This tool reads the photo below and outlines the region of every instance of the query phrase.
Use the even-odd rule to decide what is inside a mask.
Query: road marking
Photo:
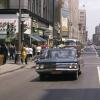
[[[100,57],[99,56],[96,50],[96,57]]]
[[[100,66],[97,66],[98,75],[99,79],[99,85],[100,83]]]
[[[93,47],[94,52],[95,50],[96,56],[96,57],[100,57],[99,56],[94,46]]]

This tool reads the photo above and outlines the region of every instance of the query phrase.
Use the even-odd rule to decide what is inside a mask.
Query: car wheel
[[[41,81],[45,80],[45,78],[46,78],[44,74],[40,74],[40,76],[39,76]]]
[[[78,73],[78,71],[74,73],[74,79],[77,80],[79,76]]]
[[[78,75],[82,75],[80,74],[82,73],[80,69],[78,72]]]

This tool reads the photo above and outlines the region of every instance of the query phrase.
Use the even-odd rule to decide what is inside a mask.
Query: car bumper
[[[42,73],[47,74],[64,74],[77,72],[79,69],[67,69],[61,68],[57,68],[55,69],[41,69],[37,70],[36,69],[37,73],[42,74]]]

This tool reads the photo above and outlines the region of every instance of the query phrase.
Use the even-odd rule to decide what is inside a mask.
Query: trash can
[[[4,64],[3,63],[4,57],[4,55],[0,54],[0,65]]]

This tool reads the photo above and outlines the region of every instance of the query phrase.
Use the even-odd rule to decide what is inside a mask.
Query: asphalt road
[[[93,47],[88,47],[85,49],[85,53],[82,57],[84,61],[84,67],[82,67],[82,74],[80,75],[78,80],[73,80],[69,78],[67,78],[63,80],[61,80],[62,78],[59,79],[59,78],[54,79],[45,81],[40,81],[37,74],[34,69],[25,68],[14,72],[3,75],[0,76],[0,100],[100,100],[100,57],[98,57]]]

